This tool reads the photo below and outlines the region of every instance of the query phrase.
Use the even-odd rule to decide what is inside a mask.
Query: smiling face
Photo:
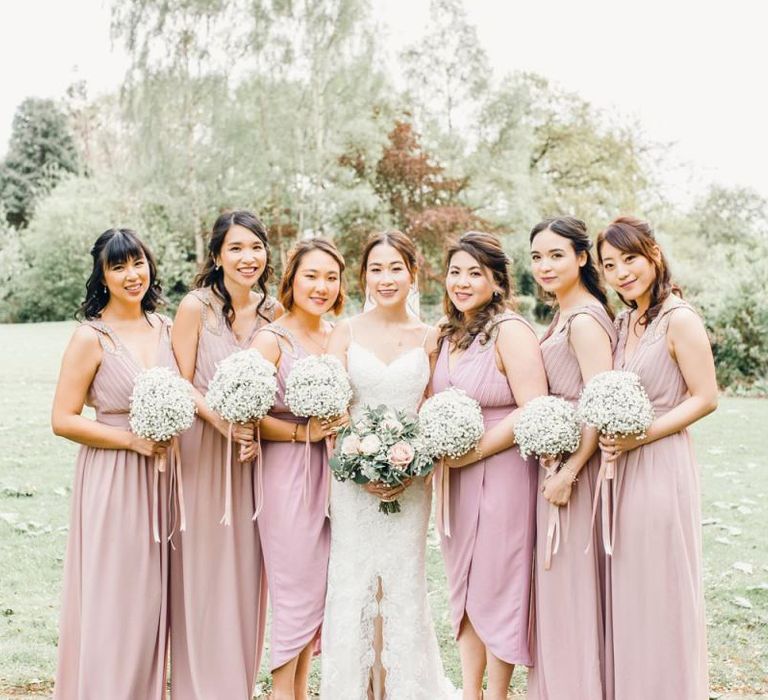
[[[319,316],[333,308],[339,295],[341,286],[341,272],[339,264],[332,256],[321,250],[311,250],[303,255],[299,263],[292,283],[293,299],[293,304],[307,313]]]
[[[222,243],[221,249],[216,259],[216,264],[220,266],[222,270],[225,284],[250,288],[254,286],[264,272],[267,264],[267,252],[263,242],[255,233],[240,225],[234,224],[228,230]]]
[[[627,302],[638,302],[650,296],[653,285],[656,279],[656,270],[651,260],[635,252],[625,252],[613,246],[607,241],[603,241],[600,245],[600,256],[603,274],[607,283]]]
[[[150,267],[146,258],[143,254],[139,257],[129,258],[123,262],[119,262],[111,266],[105,265],[103,270],[104,284],[107,288],[111,299],[128,304],[139,304],[149,289],[151,280]]]
[[[556,233],[548,228],[535,235],[531,244],[531,267],[534,278],[544,291],[555,296],[565,294],[580,284],[581,269],[587,262],[587,255],[584,251],[577,255],[572,244],[569,239]]]
[[[469,314],[486,305],[491,299],[495,290],[489,270],[481,265],[474,257],[464,250],[459,250],[451,256],[445,280],[446,290],[450,300],[459,312]]]
[[[383,307],[405,305],[413,280],[412,276],[401,253],[394,247],[386,243],[381,243],[374,246],[369,253],[365,270],[365,282],[367,291],[376,305]]]

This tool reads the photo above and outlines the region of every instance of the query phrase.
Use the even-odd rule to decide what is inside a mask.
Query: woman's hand
[[[646,443],[646,439],[638,436],[619,436],[615,437],[602,435],[599,438],[599,445],[604,454],[605,460],[609,462],[616,461],[621,454],[632,450]]]
[[[154,441],[142,438],[134,434],[131,434],[130,445],[129,449],[147,457],[161,457],[170,444],[170,441]]]
[[[412,482],[412,478],[408,478],[400,485],[390,486],[381,482],[368,482],[362,486],[368,492],[379,497],[381,501],[389,502],[394,501]]]
[[[310,442],[317,442],[321,441],[327,437],[335,436],[340,429],[349,424],[349,414],[345,414],[333,419],[321,419],[314,417],[310,418],[307,427]]]
[[[541,491],[545,499],[554,505],[559,506],[565,506],[569,501],[572,493],[573,483],[571,475],[566,471],[561,470],[545,479],[541,489]]]
[[[255,422],[249,422],[247,423],[237,423],[233,424],[232,433],[232,439],[241,446],[246,447],[250,446],[255,440]]]

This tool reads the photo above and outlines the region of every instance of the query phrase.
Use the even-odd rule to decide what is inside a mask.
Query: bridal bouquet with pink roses
[[[336,442],[336,449],[330,460],[330,466],[333,476],[340,482],[350,480],[359,484],[377,482],[393,487],[404,483],[407,479],[428,474],[433,469],[433,460],[423,445],[417,416],[381,405],[377,407],[366,407],[361,417],[339,432]],[[395,500],[390,502],[380,501],[379,510],[386,514],[401,512],[399,501]]]

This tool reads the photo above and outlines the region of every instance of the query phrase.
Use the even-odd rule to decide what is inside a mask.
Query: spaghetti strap
[[[427,326],[421,345],[421,347],[426,347],[426,345],[429,335],[431,328],[432,327]]]

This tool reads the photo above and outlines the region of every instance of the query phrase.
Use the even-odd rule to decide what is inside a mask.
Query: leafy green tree
[[[37,201],[51,191],[64,174],[76,172],[78,161],[75,145],[69,130],[66,117],[53,100],[32,98],[26,98],[18,108],[14,116],[8,153],[0,168],[0,202],[5,209],[7,221],[16,228],[23,228],[29,223]]]

